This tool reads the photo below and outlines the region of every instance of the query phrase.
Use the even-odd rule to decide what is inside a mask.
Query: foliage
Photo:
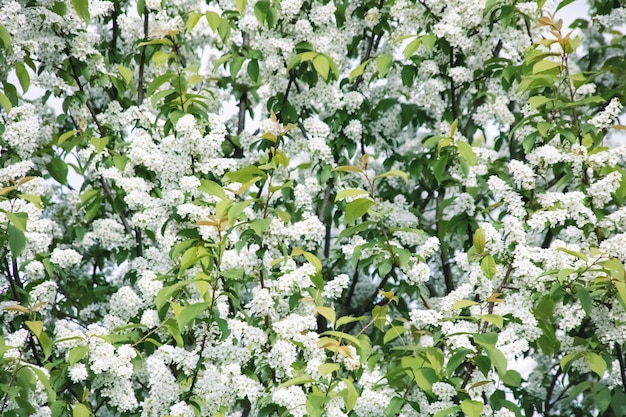
[[[7,416],[354,416],[626,416],[626,272],[626,145],[619,118],[626,92],[625,8],[609,0],[591,1],[590,14],[565,29],[558,11],[572,2],[493,0],[383,0],[373,1],[283,0],[197,2],[193,0],[0,0],[0,253],[0,414]]]

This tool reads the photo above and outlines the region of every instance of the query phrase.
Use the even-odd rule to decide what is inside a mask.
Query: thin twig
[[[144,71],[146,60],[146,45],[144,45],[141,52],[139,70],[138,76],[137,95],[137,105],[140,106],[142,105],[144,98]],[[143,21],[144,41],[147,41],[149,34],[149,14],[147,6],[144,4],[143,16],[144,20]]]

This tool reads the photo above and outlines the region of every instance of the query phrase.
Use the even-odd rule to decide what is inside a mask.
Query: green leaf
[[[592,306],[592,299],[589,292],[582,286],[578,285],[576,288],[576,295],[580,302],[587,316],[591,316]]]
[[[386,344],[397,338],[407,331],[407,329],[403,326],[391,326],[385,333],[383,340],[383,344]]]
[[[340,364],[336,363],[324,363],[318,366],[318,371],[322,376],[326,376],[339,369],[340,369]]]
[[[61,184],[67,185],[67,181],[68,169],[67,164],[61,159],[55,156],[46,166],[51,176],[57,181]]]
[[[510,369],[501,377],[502,382],[506,385],[510,387],[520,387],[522,379],[520,373],[514,370]]]
[[[599,378],[602,378],[607,369],[607,365],[605,361],[601,356],[593,352],[589,351],[587,352],[583,352],[582,355],[585,361],[591,370],[598,375]]]
[[[477,161],[477,157],[470,144],[466,142],[462,141],[457,141],[456,144],[459,153],[464,160],[471,166],[476,165]]]
[[[5,111],[5,112],[9,113],[12,107],[11,101],[9,99],[1,90],[0,93],[0,105]]]
[[[186,25],[186,31],[188,32],[192,31],[195,26],[196,26],[202,15],[200,12],[191,12],[187,20]]]
[[[557,250],[568,254],[573,256],[586,262],[588,261],[588,257],[586,255],[581,252],[576,251],[572,250],[562,247],[558,247]]]
[[[377,70],[379,74],[380,77],[385,77],[387,74],[390,68],[393,61],[393,57],[391,55],[387,54],[383,54],[376,58],[376,62]]]
[[[28,215],[27,213],[21,213],[6,212],[5,214],[10,223],[12,224],[22,232],[26,232],[26,227],[27,223]]]
[[[81,403],[75,403],[73,407],[72,413],[72,417],[87,417],[91,416],[91,413],[88,407]]]
[[[205,179],[200,180],[201,185],[198,188],[199,191],[204,192],[210,195],[216,196],[222,200],[228,199],[225,191],[220,185],[213,181]]]
[[[388,177],[400,177],[408,184],[409,177],[407,173],[400,170],[394,169],[381,174],[375,176],[375,179],[383,178]]]
[[[88,0],[72,0],[72,5],[76,12],[76,14],[88,24],[89,24],[90,18],[89,7]]]
[[[486,242],[485,234],[483,229],[479,227],[475,232],[473,236],[473,245],[475,249],[477,254],[480,255],[484,253]]]
[[[62,145],[64,142],[78,133],[80,133],[76,130],[71,130],[67,132],[66,132],[59,136],[57,143],[58,146]]]
[[[422,43],[427,51],[431,53],[434,49],[434,46],[436,42],[437,38],[433,33],[429,33],[427,34],[422,36],[421,39]]]
[[[344,220],[347,225],[361,218],[369,209],[374,203],[372,200],[364,198],[361,198],[354,200],[347,204],[344,216]]]
[[[95,137],[91,138],[90,142],[95,148],[97,153],[99,153],[103,151],[108,144],[109,142],[109,137],[105,136],[103,137]]]
[[[24,324],[32,331],[35,336],[39,337],[43,330],[44,325],[42,321],[25,321]]]
[[[486,255],[481,261],[480,266],[482,271],[488,279],[492,279],[495,277],[496,271],[496,264],[494,258],[490,255]]]
[[[132,70],[131,69],[127,67],[122,65],[118,65],[117,68],[124,81],[127,86],[131,83],[133,76]]]
[[[352,188],[347,188],[349,189],[344,189],[338,192],[335,201],[339,201],[349,197],[368,194],[368,192],[364,190],[360,189]]]
[[[452,310],[460,309],[476,305],[480,304],[479,303],[475,301],[466,299],[461,299],[453,304],[451,307]]]
[[[68,360],[70,366],[75,364],[84,358],[88,352],[88,350],[87,346],[76,346],[70,350]]]
[[[453,355],[448,359],[446,366],[446,373],[449,379],[453,375],[454,371],[463,363],[467,360],[468,354],[472,352],[470,349],[462,348],[455,351]]]
[[[232,182],[238,182],[243,184],[253,179],[258,177],[259,179],[267,177],[266,176],[265,172],[255,166],[251,165],[233,172],[229,172],[225,174],[225,178]]]
[[[371,60],[372,59],[368,59],[363,62],[349,73],[349,81],[351,81],[355,78],[362,75],[367,65]]]
[[[558,62],[546,60],[542,60],[534,64],[532,72],[534,74],[536,74],[544,72],[552,71],[555,69],[560,69],[561,64]]]
[[[479,317],[480,319],[493,324],[500,328],[504,327],[503,326],[503,318],[501,315],[493,314],[486,314],[484,315],[480,315]]]
[[[30,84],[30,76],[25,66],[22,62],[18,61],[14,63],[15,67],[16,75],[24,93],[26,93],[29,88]]]
[[[332,307],[322,306],[316,306],[316,309],[319,314],[328,320],[331,325],[334,325],[336,319],[336,315],[335,311]]]
[[[251,80],[255,82],[259,82],[259,64],[257,59],[251,59],[248,64],[247,68],[247,72]]]
[[[3,49],[7,50],[8,52],[11,48],[12,40],[11,41],[11,36],[7,29],[1,24],[0,25],[0,43]]]
[[[422,42],[422,40],[420,37],[416,37],[415,39],[408,44],[405,48],[403,52],[403,55],[405,59],[409,59],[418,49]]]
[[[239,13],[243,13],[244,10],[246,6],[247,0],[236,0],[235,3],[236,8]]]
[[[306,409],[308,416],[313,417],[321,417],[324,412],[324,406],[326,402],[330,399],[325,395],[316,393],[312,393],[307,396],[306,405]]]
[[[185,306],[180,312],[177,317],[178,327],[181,331],[188,324],[201,314],[209,309],[209,303],[196,303]]]
[[[329,75],[330,71],[330,65],[328,60],[329,58],[323,55],[319,54],[313,58],[313,65],[315,69],[324,79],[324,80],[328,80]]]
[[[359,395],[351,380],[345,378],[342,380],[346,386],[346,389],[342,393],[347,411],[350,412],[354,407],[359,396]]]
[[[351,316],[343,316],[338,319],[337,320],[335,324],[335,328],[338,328],[346,324],[353,322],[366,320],[366,316],[353,317]]]
[[[466,399],[461,402],[460,407],[464,414],[468,417],[480,417],[484,407],[484,405],[482,402],[473,400]]]
[[[23,232],[10,223],[7,227],[7,235],[9,242],[9,247],[14,258],[19,257],[23,252],[25,248],[26,244],[26,238]]]
[[[56,394],[55,390],[51,386],[49,378],[43,370],[37,367],[33,366],[32,365],[31,369],[36,375],[39,380],[46,390],[48,398],[49,403],[56,401]]]
[[[301,376],[295,377],[279,385],[279,388],[285,388],[294,385],[300,385],[308,383],[315,382],[316,381],[309,376],[305,375]]]
[[[443,410],[437,412],[432,416],[435,417],[445,417],[453,415],[456,415],[456,412],[461,408],[457,405],[451,407],[449,407]]]
[[[218,13],[211,11],[207,11],[205,14],[208,23],[210,28],[215,32],[216,32],[218,27],[219,27],[221,20],[222,20]]]
[[[529,103],[533,109],[536,109],[542,106],[551,101],[551,99],[543,96],[533,96],[535,97],[531,97],[528,99]]]

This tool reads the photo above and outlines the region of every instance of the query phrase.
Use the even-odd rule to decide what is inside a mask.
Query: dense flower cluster
[[[192,0],[156,1],[0,0],[0,404],[0,414],[44,416],[202,416],[425,417],[463,414],[472,417],[509,417],[521,415],[625,415],[626,355],[626,149],[622,125],[625,77],[624,38],[615,27],[625,23],[626,9],[606,0],[592,2],[592,16],[569,33],[557,15],[569,1],[402,0],[387,2]]]

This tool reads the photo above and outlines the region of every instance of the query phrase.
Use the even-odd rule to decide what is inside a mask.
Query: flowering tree
[[[141,0],[0,0],[0,271],[0,413],[4,416],[353,416],[626,416],[626,144],[618,119],[626,93],[625,8],[610,0],[591,0],[590,15],[565,29],[557,11],[571,2],[492,0],[247,1]]]

